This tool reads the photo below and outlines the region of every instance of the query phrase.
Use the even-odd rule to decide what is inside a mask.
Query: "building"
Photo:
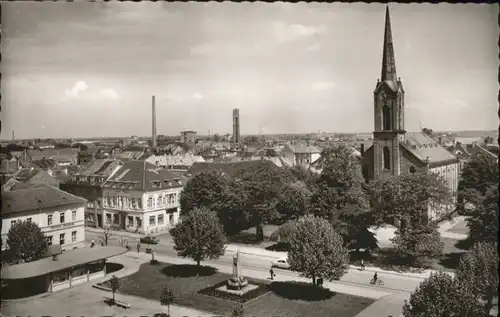
[[[166,170],[157,167],[149,162],[136,160],[124,161],[107,159],[93,161],[88,168],[81,173],[73,175],[71,180],[65,184],[61,184],[61,188],[74,194],[88,199],[89,203],[85,211],[86,223],[93,226],[101,227],[110,227],[114,229],[140,233],[148,233],[164,231],[174,226],[178,221],[180,213],[179,197],[183,187],[183,182],[180,177]]]
[[[291,164],[291,166],[304,165],[308,166],[316,161],[320,158],[322,150],[316,146],[308,145],[296,142],[286,143],[280,154],[285,160]]]
[[[197,132],[195,131],[181,131],[180,134],[180,142],[183,143],[195,143],[197,138]]]
[[[239,109],[235,108],[234,110],[233,108],[233,144],[239,144],[240,142],[240,118]]]
[[[162,168],[167,169],[171,171],[179,171],[177,172],[187,171],[194,163],[199,162],[205,162],[202,156],[196,156],[189,153],[185,154],[173,155],[153,155],[149,157],[146,161],[147,162]]]
[[[46,171],[40,168],[29,167],[27,168],[23,168],[14,173],[8,181],[4,183],[3,188],[4,191],[9,191],[10,187],[8,186],[18,183],[24,183],[36,185],[49,185],[59,189],[59,184],[64,181],[69,177],[66,173],[60,171],[50,170]]]
[[[20,221],[33,221],[39,226],[46,237],[48,245],[60,245],[63,251],[83,246],[85,237],[84,224],[84,212],[86,200],[70,194],[51,186],[45,185],[31,185],[20,189],[2,193],[2,227],[1,232],[2,248],[5,246],[7,234],[14,223]]]
[[[56,253],[51,257],[46,257],[36,261],[9,266],[3,266],[1,272],[2,284],[2,299],[17,299],[62,290],[94,280],[104,278],[108,272],[106,259],[115,256],[125,253],[126,249],[119,247],[97,247],[95,248],[82,248],[61,253],[61,252]]]
[[[404,106],[405,94],[401,79],[397,77],[394,51],[392,39],[389,11],[387,6],[386,15],[381,78],[377,82],[374,92],[374,108],[375,130],[373,134],[373,145],[363,153],[363,167],[365,175],[368,179],[384,179],[390,176],[426,171],[436,173],[444,178],[451,192],[456,195],[459,177],[459,160],[432,138],[422,132],[414,133],[407,133],[404,126],[405,110]],[[433,218],[436,210],[429,210],[429,217]]]

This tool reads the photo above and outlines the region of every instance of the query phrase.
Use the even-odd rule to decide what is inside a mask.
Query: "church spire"
[[[383,53],[382,68],[381,77],[381,81],[393,81],[393,82],[397,81],[397,76],[396,71],[394,51],[393,45],[391,28],[389,11],[389,7],[387,5],[386,8],[385,29],[384,36]]]

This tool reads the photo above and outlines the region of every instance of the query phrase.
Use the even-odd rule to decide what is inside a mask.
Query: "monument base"
[[[245,294],[250,291],[257,289],[260,286],[252,284],[247,284],[247,285],[238,290],[234,289],[230,289],[227,285],[222,286],[216,289],[218,291],[227,293],[235,295],[241,296]]]

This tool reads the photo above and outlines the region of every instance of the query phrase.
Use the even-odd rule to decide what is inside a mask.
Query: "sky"
[[[240,108],[241,134],[258,134],[324,132],[372,132],[374,127],[373,91],[381,72],[385,11],[384,4],[310,3],[257,3],[77,2],[3,2],[2,7],[2,113],[1,139],[10,139],[13,129],[17,138],[147,136],[151,134],[151,98],[156,95],[157,134],[178,135],[181,130],[195,130],[200,134],[232,132],[232,108]],[[441,130],[489,130],[498,128],[497,104],[498,86],[498,6],[489,4],[389,4],[397,72],[405,89],[405,121],[407,131],[418,131],[420,126]]]

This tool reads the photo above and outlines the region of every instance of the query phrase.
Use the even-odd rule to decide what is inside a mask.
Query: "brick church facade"
[[[456,157],[428,135],[421,132],[413,133],[405,132],[405,93],[401,79],[397,77],[394,50],[392,39],[389,10],[387,6],[386,14],[381,77],[377,82],[374,92],[374,112],[375,128],[373,134],[373,145],[363,153],[363,168],[366,178],[375,180],[384,179],[388,177],[426,171],[435,173],[444,178],[449,189],[456,196],[460,172],[459,161]],[[429,218],[435,218],[436,210],[429,209]]]

